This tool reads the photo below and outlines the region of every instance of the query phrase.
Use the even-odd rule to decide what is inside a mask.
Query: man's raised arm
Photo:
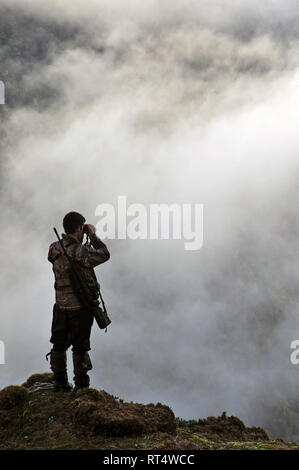
[[[94,226],[90,224],[85,224],[86,229],[85,230],[89,237],[92,246],[84,246],[83,244],[85,262],[84,264],[87,263],[90,267],[94,267],[105,262],[109,260],[110,254],[106,245],[96,234],[96,230]],[[85,257],[87,255],[87,260]]]

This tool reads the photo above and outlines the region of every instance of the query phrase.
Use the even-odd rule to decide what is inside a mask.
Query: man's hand
[[[87,233],[89,236],[90,237],[96,234],[96,229],[94,225],[90,224],[85,224],[87,231]]]

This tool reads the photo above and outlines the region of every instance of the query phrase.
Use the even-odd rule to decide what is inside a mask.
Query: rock
[[[174,433],[176,430],[176,422],[174,414],[170,407],[160,404],[162,403],[145,405],[136,403],[119,403],[115,398],[104,391],[99,391],[92,389],[88,389],[78,392],[74,401],[74,419],[77,425],[87,425],[89,429],[96,433],[100,433],[111,436],[115,436],[138,435],[146,433],[163,432]]]
[[[31,393],[37,392],[40,391],[51,391],[51,393],[54,389],[54,385],[53,383],[41,382],[35,382],[32,386],[28,388],[28,392]]]
[[[37,382],[44,383],[52,383],[53,381],[53,373],[47,373],[37,373],[30,376],[22,385],[24,387],[29,388]]]

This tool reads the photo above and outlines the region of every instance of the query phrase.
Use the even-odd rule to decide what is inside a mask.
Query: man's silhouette
[[[49,248],[48,259],[52,264],[55,278],[55,286],[56,298],[53,310],[53,316],[50,341],[53,345],[51,352],[51,369],[54,375],[54,391],[68,391],[73,387],[68,383],[67,372],[67,360],[66,351],[72,344],[75,390],[89,386],[89,377],[87,373],[92,367],[88,352],[90,348],[90,335],[93,322],[93,313],[82,307],[71,283],[70,276],[70,265],[58,241],[51,244]],[[62,242],[65,250],[69,257],[80,266],[80,271],[89,288],[98,291],[98,286],[93,268],[109,259],[110,254],[105,244],[97,237],[94,226],[90,224],[84,225],[85,219],[82,215],[76,212],[70,212],[63,218],[63,225],[65,232],[62,236]],[[83,245],[84,231],[89,236],[91,245]]]

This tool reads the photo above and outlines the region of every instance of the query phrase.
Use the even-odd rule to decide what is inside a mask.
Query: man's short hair
[[[78,227],[84,224],[85,220],[85,218],[79,213],[72,211],[65,215],[64,219],[63,220],[63,226],[66,234],[70,234],[74,233],[77,228]]]

